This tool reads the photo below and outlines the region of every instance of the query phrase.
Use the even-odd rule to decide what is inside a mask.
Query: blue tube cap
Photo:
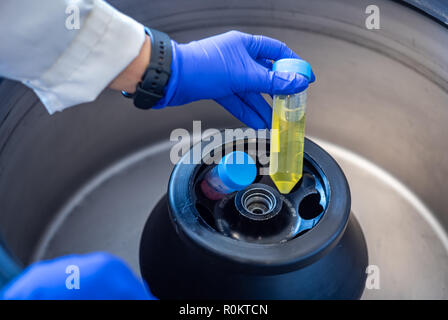
[[[257,175],[257,168],[254,160],[247,153],[240,151],[235,151],[230,153],[223,157],[218,165],[218,173],[219,177],[224,184],[228,187],[236,191],[241,190],[252,184],[255,179]]]
[[[272,71],[289,72],[293,72],[298,73],[305,77],[309,81],[311,81],[312,75],[312,70],[310,65],[307,61],[300,59],[296,59],[291,58],[287,59],[283,59],[277,60],[273,65]]]

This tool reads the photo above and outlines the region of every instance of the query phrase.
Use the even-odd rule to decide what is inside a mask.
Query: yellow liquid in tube
[[[288,194],[302,177],[305,128],[305,111],[306,91],[298,94],[289,96],[274,96],[273,118],[271,135],[270,158],[270,174],[271,178],[280,192],[284,194]]]

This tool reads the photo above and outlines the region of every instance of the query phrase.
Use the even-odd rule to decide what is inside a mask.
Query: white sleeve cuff
[[[102,0],[95,0],[92,10],[82,24],[74,40],[53,65],[37,79],[23,82],[28,86],[32,88],[39,97],[49,112],[51,114],[74,105],[95,100],[101,92],[119,73],[125,69],[138,54],[144,42],[145,34],[143,25],[118,11]]]

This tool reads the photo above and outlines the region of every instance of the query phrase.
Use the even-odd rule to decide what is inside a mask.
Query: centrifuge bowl
[[[365,25],[367,1],[301,1],[295,0],[259,1],[193,1],[169,0],[150,1],[110,1],[126,13],[147,25],[166,31],[177,41],[184,42],[234,29],[281,39],[312,64],[318,80],[309,90],[307,122],[307,135],[336,159],[347,177],[352,195],[352,209],[364,232],[368,244],[369,260],[376,283],[365,288],[364,299],[415,298],[448,299],[448,196],[448,143],[448,35],[446,27],[418,11],[394,1],[379,0],[374,3],[380,8],[380,30],[367,30]],[[5,79],[0,85],[0,230],[12,251],[24,264],[69,253],[103,250],[122,256],[137,273],[139,240],[148,215],[166,190],[169,176],[174,164],[170,162],[171,132],[177,128],[192,130],[192,120],[202,120],[202,129],[237,127],[242,125],[213,101],[200,101],[183,107],[149,111],[138,110],[118,93],[107,90],[95,101],[49,116],[35,95],[21,84]]]

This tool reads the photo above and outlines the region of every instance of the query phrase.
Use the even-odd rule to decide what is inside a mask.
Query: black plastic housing
[[[322,218],[314,227],[302,234],[288,240],[270,243],[260,243],[234,239],[219,232],[203,219],[195,204],[197,199],[195,184],[201,164],[190,164],[188,154],[176,165],[171,177],[167,195],[162,198],[152,212],[143,231],[140,247],[140,262],[141,272],[155,296],[161,299],[359,299],[364,289],[368,259],[366,243],[360,226],[350,210],[350,191],[344,174],[333,158],[316,144],[307,139],[305,143],[305,155],[307,162],[313,166],[325,182],[327,201]],[[223,134],[223,144],[237,144],[243,142],[236,138],[232,141],[226,141]]]

